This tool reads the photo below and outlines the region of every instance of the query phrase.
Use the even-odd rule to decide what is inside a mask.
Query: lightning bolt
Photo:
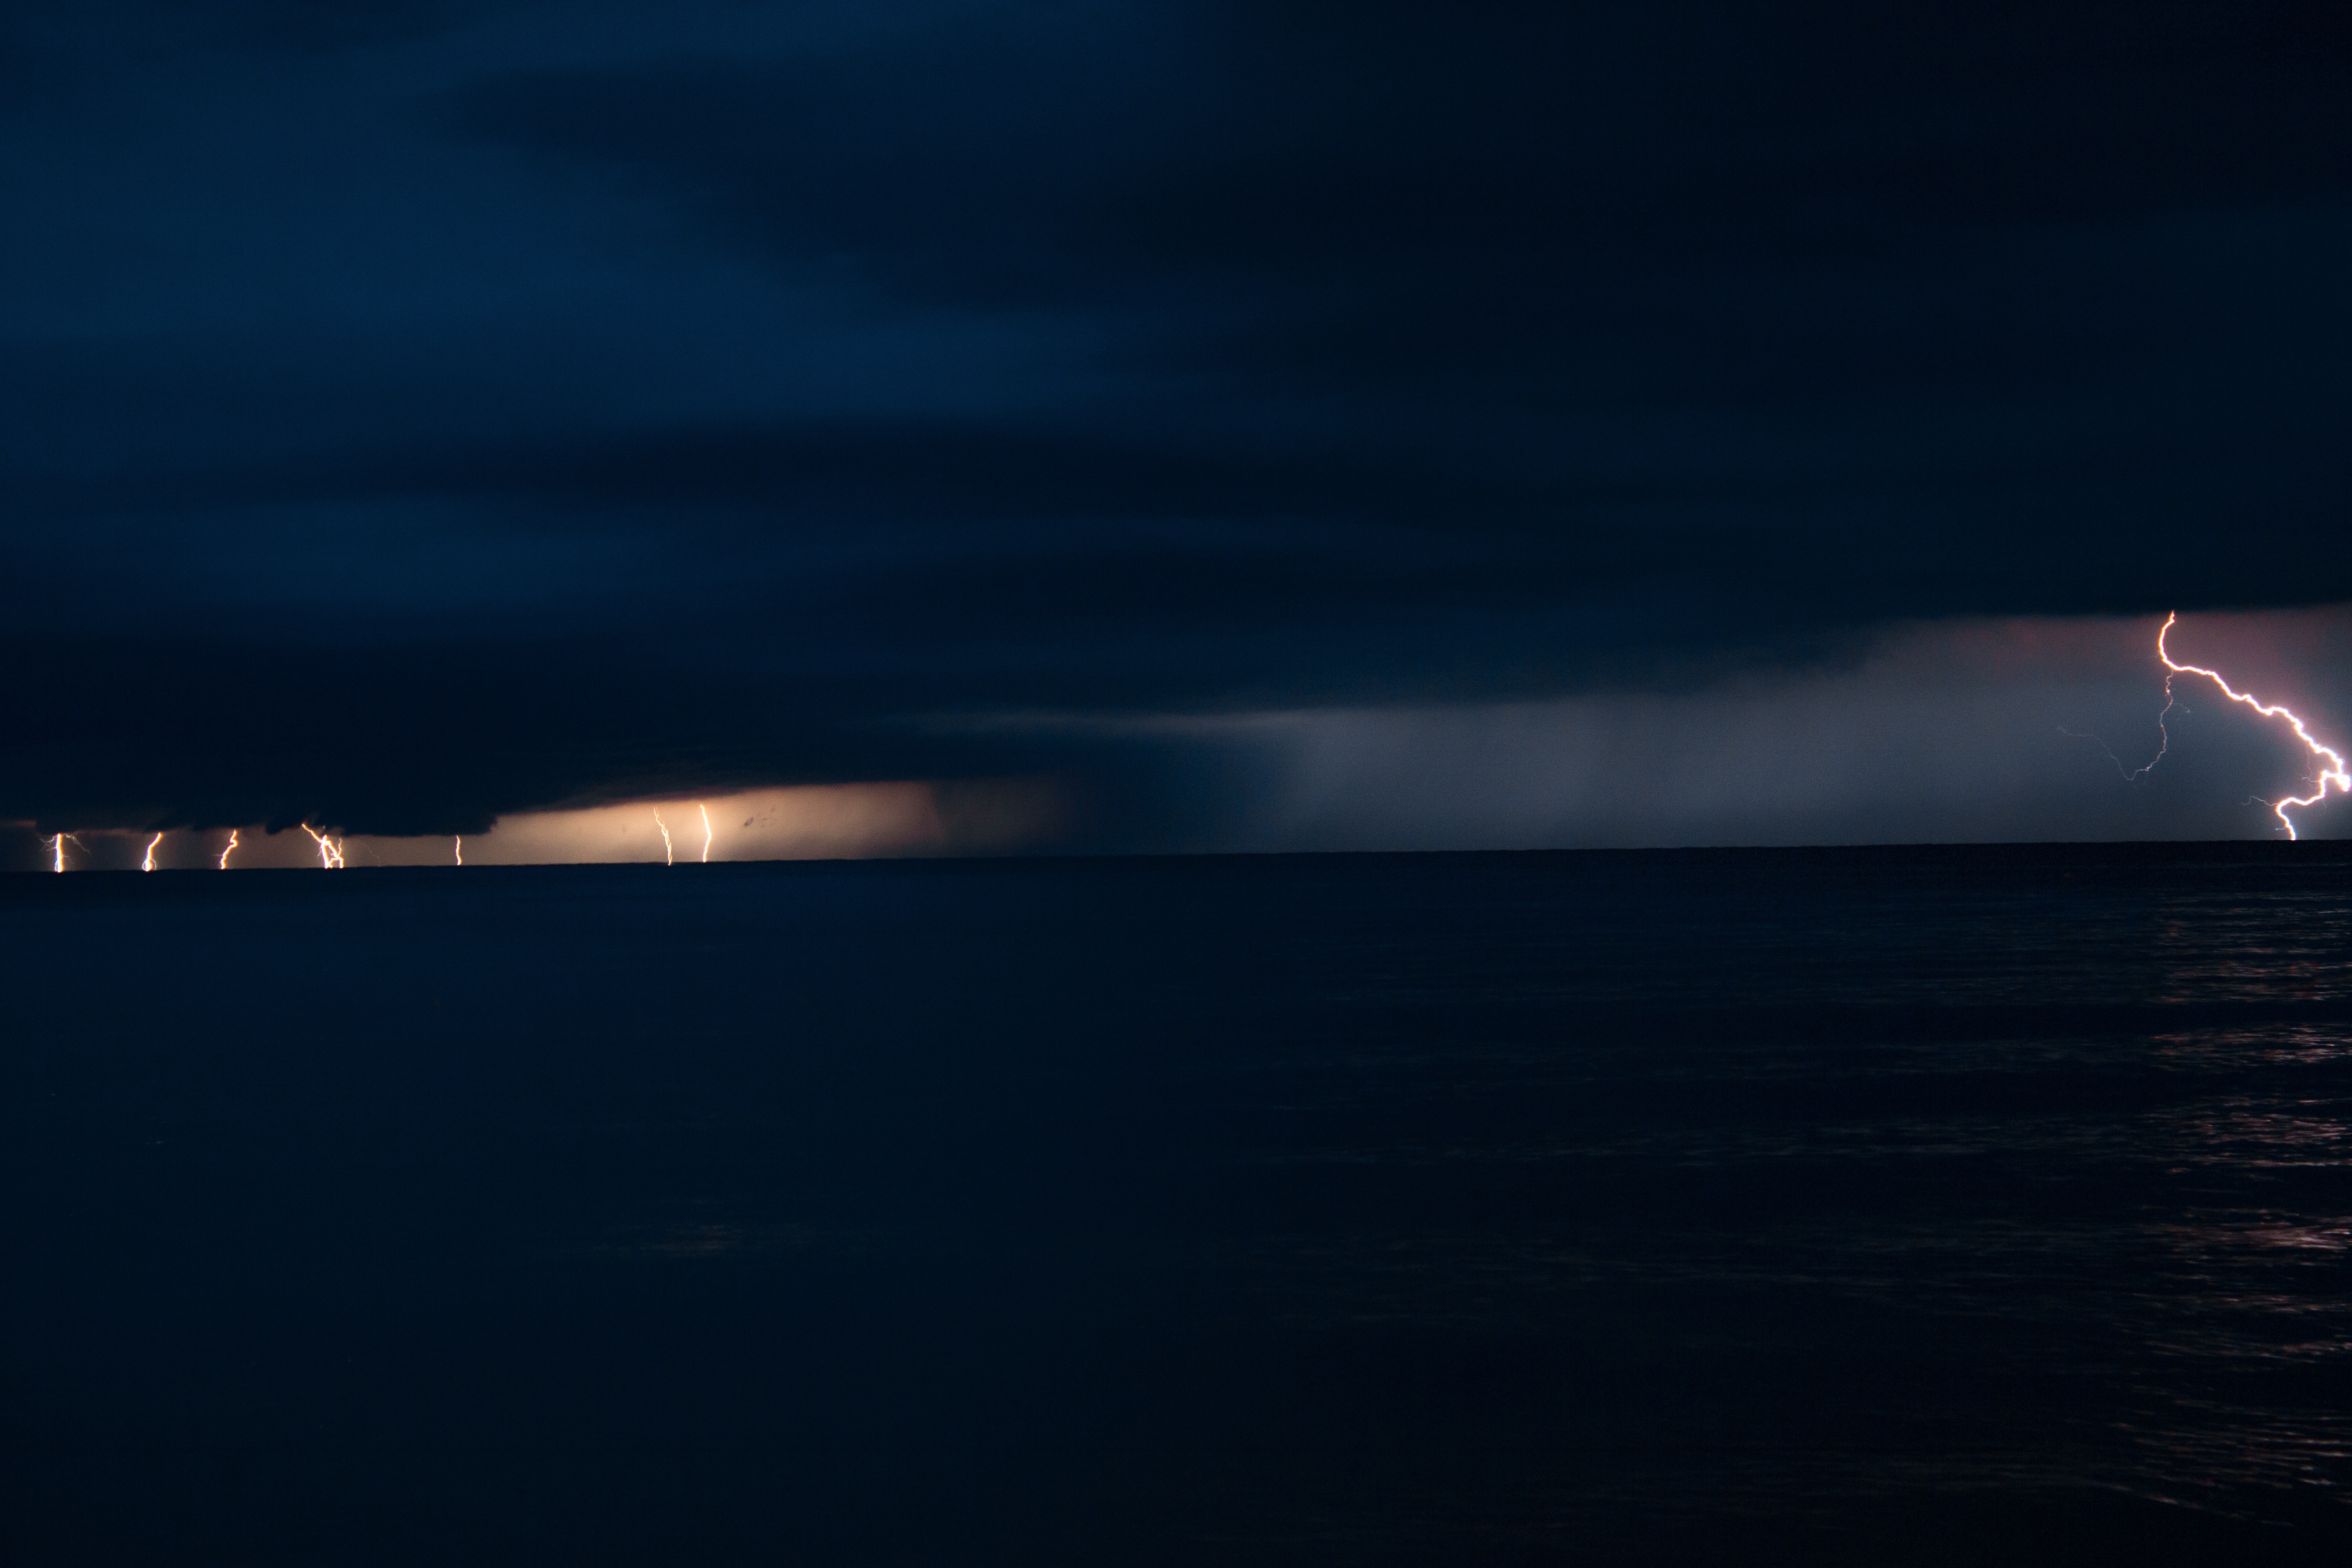
[[[698,802],[698,809],[701,816],[706,836],[700,857],[701,863],[708,863],[713,836],[711,825],[708,814],[707,806]]]
[[[52,844],[53,855],[53,871],[61,874],[66,870],[63,847],[69,836],[60,832],[53,837]],[[73,840],[79,845],[79,839]]]
[[[322,868],[344,868],[345,864],[342,850],[342,841],[323,834],[305,822],[299,825],[313,839],[319,850]]]
[[[455,862],[457,867],[463,867],[462,846],[462,835],[453,836],[454,844]]]
[[[2314,806],[2324,800],[2331,787],[2352,795],[2352,773],[2347,773],[2345,756],[2312,738],[2303,719],[2283,706],[2264,703],[2252,695],[2235,690],[2216,670],[2175,661],[2168,653],[2165,638],[2179,618],[2172,613],[2159,630],[2156,649],[2166,668],[2167,714],[2173,705],[2172,679],[2177,674],[2192,674],[2209,679],[2232,701],[2247,707],[2266,718],[2283,718],[2315,759],[2324,757],[2328,764],[2316,774],[2318,788],[2308,797],[2291,796],[2267,803],[2292,841],[2299,837],[2286,808]],[[2144,773],[2164,756],[2161,747],[2157,757],[2138,772]]]
[[[661,833],[665,847],[665,865],[674,865],[674,857],[671,837],[657,807],[654,807],[653,812],[654,817]]]
[[[147,846],[142,862],[142,870],[145,872],[152,872],[155,869],[154,853],[164,835],[159,831]]]
[[[238,837],[237,830],[233,828],[227,844],[221,852],[216,866],[221,869],[228,868],[229,857],[238,846]]]

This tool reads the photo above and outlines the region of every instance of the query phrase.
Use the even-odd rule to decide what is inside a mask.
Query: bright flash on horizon
[[[341,840],[322,833],[304,822],[300,826],[313,839],[319,850],[322,868],[344,868],[343,844]]]
[[[143,873],[155,871],[154,854],[164,835],[159,830],[146,847],[142,867]]]
[[[2211,680],[2231,701],[2250,708],[2265,718],[2284,718],[2315,758],[2325,758],[2327,763],[2316,775],[2318,787],[2309,797],[2288,796],[2268,804],[2291,840],[2298,838],[2297,827],[2285,810],[2289,805],[2303,807],[2317,805],[2326,799],[2330,788],[2352,794],[2352,776],[2343,754],[2312,738],[2303,719],[2282,705],[2264,703],[2251,694],[2237,691],[2216,670],[2173,660],[2167,647],[2167,637],[2179,619],[2176,612],[2168,615],[2157,638],[2157,652],[2168,670],[2165,684],[2167,699],[2165,713],[2172,707],[2172,677],[2183,673],[2201,676]],[[2144,773],[2160,761],[2168,746],[2168,733],[2163,730],[2161,714],[2158,725],[2163,741],[2157,757],[2138,772]]]
[[[107,847],[85,836],[22,830],[21,846],[40,855],[19,865],[71,872],[112,863],[127,871],[150,860],[157,870],[198,864],[192,845],[166,853],[166,847],[191,835],[205,841],[215,869],[316,866],[324,868],[648,863],[652,849],[644,830],[650,813],[662,837],[663,862],[676,865],[682,847],[705,862],[936,855],[949,845],[934,785],[917,780],[838,785],[794,786],[730,793],[703,800],[677,795],[646,796],[603,805],[516,813],[495,820],[489,827],[460,835],[375,836],[356,828],[348,836],[306,820],[299,823],[307,837],[294,838],[257,822],[234,827],[148,829],[144,836],[108,829]],[[680,806],[693,807],[702,841],[681,847],[672,816]],[[720,856],[717,832],[723,821],[729,829],[726,854]],[[310,858],[297,847],[312,845]]]

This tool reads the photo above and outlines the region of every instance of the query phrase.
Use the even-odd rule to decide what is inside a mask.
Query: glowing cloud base
[[[501,818],[484,834],[424,838],[342,836],[308,822],[277,835],[252,825],[228,830],[47,835],[40,839],[44,867],[53,871],[113,868],[146,870],[504,865],[647,862],[678,865],[670,816],[682,808],[693,809],[704,835],[698,847],[689,843],[689,865],[723,861],[917,856],[944,853],[959,847],[932,784],[907,782],[770,789],[692,799],[646,800],[575,809],[522,813]],[[1010,842],[979,847],[1008,847],[1026,838],[1034,820],[1016,826]]]

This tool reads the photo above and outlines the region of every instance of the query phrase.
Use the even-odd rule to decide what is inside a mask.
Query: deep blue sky
[[[1075,780],[1070,844],[1170,845],[1247,805],[1249,768],[1187,742],[1202,716],[1494,703],[1671,688],[1849,655],[1882,626],[1917,618],[2191,612],[2352,600],[2352,27],[2328,5],[1564,5],[1317,4],[215,4],[83,0],[0,22],[0,609],[11,691],[0,816],[70,828],[320,821],[363,832],[456,832],[533,804],[727,784],[993,774]]]

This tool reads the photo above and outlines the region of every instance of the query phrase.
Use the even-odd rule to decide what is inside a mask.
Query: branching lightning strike
[[[700,814],[705,830],[705,842],[702,847],[700,858],[701,863],[708,864],[713,836],[712,826],[708,814],[707,805],[698,802],[698,809]]]
[[[2267,803],[2292,841],[2299,837],[2294,820],[2287,815],[2286,806],[2308,807],[2323,802],[2331,787],[2352,795],[2352,776],[2343,754],[2312,738],[2303,719],[2282,705],[2265,703],[2250,694],[2235,690],[2216,670],[2173,660],[2165,642],[2179,616],[2171,613],[2158,634],[2158,654],[2167,668],[2167,712],[2170,711],[2172,676],[2184,673],[2208,678],[2232,701],[2250,708],[2265,718],[2284,718],[2315,759],[2324,757],[2328,764],[2316,774],[2317,789],[2308,797],[2289,796]],[[2162,749],[2147,766],[2151,767],[2163,756]]]
[[[217,868],[224,869],[228,868],[228,861],[231,855],[238,846],[238,834],[236,829],[232,828],[228,841],[221,852],[217,863]]]
[[[299,825],[313,839],[319,850],[322,868],[344,868],[343,841],[320,832],[305,822]]]
[[[661,834],[665,848],[665,866],[674,865],[674,854],[671,836],[657,807],[653,809],[653,815]]]
[[[81,841],[73,836],[59,832],[54,836],[52,840],[53,860],[52,871],[61,874],[67,869],[62,847],[69,838],[79,846]]]

